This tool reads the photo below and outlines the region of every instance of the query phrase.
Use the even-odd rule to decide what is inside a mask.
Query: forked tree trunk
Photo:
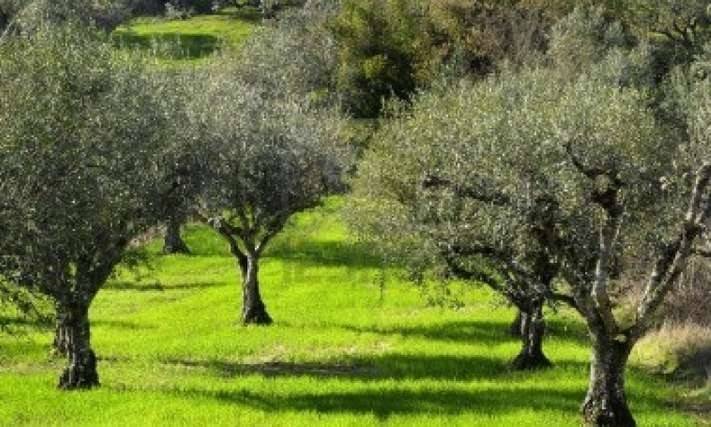
[[[628,406],[625,391],[625,382],[624,378],[625,368],[632,346],[630,342],[620,342],[607,338],[594,338],[589,387],[582,409],[584,422],[587,426],[600,427],[634,427],[636,424]]]
[[[260,294],[258,272],[259,274],[258,257],[251,255],[247,256],[246,265],[240,265],[243,276],[243,284],[242,289],[243,293],[242,324],[251,324],[268,325],[273,322],[267,311]]]
[[[82,389],[87,389],[99,386],[96,358],[90,343],[90,326],[88,316],[88,306],[70,306],[63,308],[64,313],[62,326],[67,334],[68,364],[61,376],[59,382],[59,388],[67,390]]]
[[[519,354],[512,362],[512,367],[517,370],[530,370],[544,368],[552,366],[552,364],[547,358],[543,352],[543,341],[545,333],[545,323],[543,313],[543,301],[533,303],[531,307],[526,311],[521,311],[521,325],[520,336],[522,343],[522,348]]]
[[[166,224],[166,230],[164,238],[164,243],[163,252],[166,254],[188,254],[191,252],[181,236],[181,228],[182,222],[179,218],[171,217]]]

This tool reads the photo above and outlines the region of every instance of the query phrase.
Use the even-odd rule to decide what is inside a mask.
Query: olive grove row
[[[380,105],[387,114],[364,144],[353,144],[353,127],[340,108],[349,100],[324,89],[333,83],[323,70],[337,68],[336,40],[299,30],[323,21],[335,8],[317,3],[287,17],[271,31],[259,33],[238,58],[224,57],[201,69],[185,71],[149,67],[142,58],[114,51],[102,36],[81,21],[43,22],[0,41],[0,299],[19,301],[20,289],[47,295],[55,304],[57,321],[55,349],[69,359],[58,385],[65,389],[90,388],[99,385],[95,354],[91,348],[89,306],[118,264],[128,257],[134,240],[159,223],[168,222],[175,232],[190,214],[201,218],[226,240],[242,278],[242,320],[246,323],[272,323],[259,291],[259,258],[293,214],[316,205],[326,195],[352,187],[348,220],[354,231],[413,272],[483,283],[508,299],[521,313],[522,350],[512,363],[519,370],[551,365],[543,352],[544,304],[567,305],[588,325],[592,346],[590,385],[582,410],[585,423],[597,426],[635,426],[625,395],[624,372],[632,347],[664,316],[664,303],[692,257],[711,255],[705,241],[711,214],[711,48],[696,51],[689,61],[660,74],[650,44],[630,38],[625,29],[598,9],[578,9],[552,25],[545,53],[522,63],[503,62],[485,77],[453,79],[451,73],[418,94]],[[633,298],[624,293],[627,283],[641,289]]]

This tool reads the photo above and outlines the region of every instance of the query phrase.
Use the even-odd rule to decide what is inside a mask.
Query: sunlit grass
[[[263,294],[275,324],[270,327],[243,327],[236,324],[239,305],[236,268],[222,241],[209,230],[197,225],[188,227],[187,241],[194,253],[190,256],[159,256],[157,242],[148,246],[153,258],[152,269],[122,273],[101,291],[92,309],[94,347],[100,358],[99,366],[102,388],[88,392],[58,392],[54,386],[63,361],[48,358],[51,327],[29,329],[24,337],[0,337],[0,425],[123,425],[368,426],[374,425],[481,426],[578,426],[578,409],[586,389],[588,348],[583,326],[568,313],[552,314],[546,352],[556,365],[554,369],[531,373],[511,372],[506,363],[518,351],[518,343],[506,333],[514,312],[482,288],[465,289],[460,296],[465,308],[456,310],[426,306],[420,292],[388,271],[381,289],[379,264],[368,248],[350,241],[339,219],[337,199],[322,208],[299,216],[275,242],[262,267]],[[695,419],[673,407],[679,391],[632,368],[628,386],[632,408],[641,426],[693,426]]]
[[[236,49],[254,30],[259,23],[259,16],[256,10],[246,8],[241,10],[229,9],[214,14],[199,15],[186,19],[171,19],[146,17],[135,19],[115,30],[112,36],[115,45],[120,48],[129,49],[137,49],[154,56],[165,65],[200,64],[222,49]]]

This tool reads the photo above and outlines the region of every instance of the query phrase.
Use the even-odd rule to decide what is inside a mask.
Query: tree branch
[[[614,248],[619,236],[624,209],[619,200],[619,192],[623,185],[617,171],[586,167],[573,151],[571,141],[566,146],[566,150],[574,166],[584,175],[593,181],[601,177],[606,177],[610,180],[605,189],[595,189],[592,193],[592,201],[604,209],[606,215],[605,222],[600,232],[599,251],[595,268],[595,274],[590,296],[592,302],[592,306],[610,334],[617,335],[619,328],[612,310],[612,305],[608,292],[611,263],[614,256]]]
[[[239,247],[238,243],[234,236],[239,236],[241,230],[233,226],[222,217],[207,218],[207,223],[221,235],[229,244],[231,253],[236,257],[241,264],[246,263],[247,261],[247,256]]]
[[[427,175],[423,180],[421,184],[423,189],[448,188],[454,191],[457,196],[471,199],[487,203],[492,203],[501,206],[510,205],[512,200],[505,194],[496,190],[490,191],[474,186],[462,186],[451,181],[434,175]]]
[[[621,220],[620,215],[608,215],[600,234],[599,252],[595,272],[595,278],[591,292],[591,296],[598,314],[604,323],[608,332],[613,335],[617,334],[619,328],[613,314],[611,301],[608,293],[608,289],[611,261],[613,256],[614,246],[618,238],[621,224]]]
[[[708,200],[709,194],[707,194],[711,177],[711,163],[705,163],[696,174],[697,178],[690,199],[688,210],[680,232],[673,242],[669,244],[664,252],[657,261],[648,281],[643,297],[637,312],[635,325],[631,328],[630,335],[636,338],[645,333],[667,294],[684,270],[689,257],[692,255],[694,242],[701,234],[703,230],[703,225],[709,215]]]
[[[576,169],[591,180],[594,180],[601,176],[608,174],[605,170],[598,168],[590,168],[584,165],[581,160],[577,157],[573,151],[572,145],[572,141],[570,141],[564,145],[567,153]]]
[[[705,258],[710,258],[711,260],[711,249],[706,249],[696,248],[691,251],[693,255]]]

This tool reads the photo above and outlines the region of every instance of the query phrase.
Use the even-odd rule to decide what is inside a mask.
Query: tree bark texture
[[[583,418],[585,425],[593,427],[635,427],[636,423],[628,406],[624,388],[625,380],[625,368],[632,346],[628,341],[621,342],[608,338],[594,338],[593,351],[591,362],[590,381],[588,391],[582,407]]]
[[[522,343],[522,347],[520,352],[512,362],[512,367],[517,370],[529,370],[545,368],[552,366],[552,364],[543,352],[543,341],[545,333],[545,322],[543,314],[543,301],[532,303],[530,308],[520,311],[521,320],[520,323],[520,331],[518,335],[521,339]]]
[[[258,273],[259,275],[258,257],[253,255],[246,256],[246,262],[240,263],[240,267],[242,271],[243,279],[242,293],[243,291],[242,324],[248,324],[268,325],[273,322],[267,311],[260,294],[259,282]]]
[[[88,316],[88,306],[72,305],[63,307],[62,328],[66,333],[67,352],[68,364],[61,376],[59,382],[59,388],[64,390],[87,389],[99,386],[96,356],[91,348],[90,337],[90,326]]]
[[[175,217],[171,217],[166,224],[166,230],[164,238],[164,243],[163,252],[166,254],[188,254],[191,252],[181,236],[181,229],[182,221]]]

